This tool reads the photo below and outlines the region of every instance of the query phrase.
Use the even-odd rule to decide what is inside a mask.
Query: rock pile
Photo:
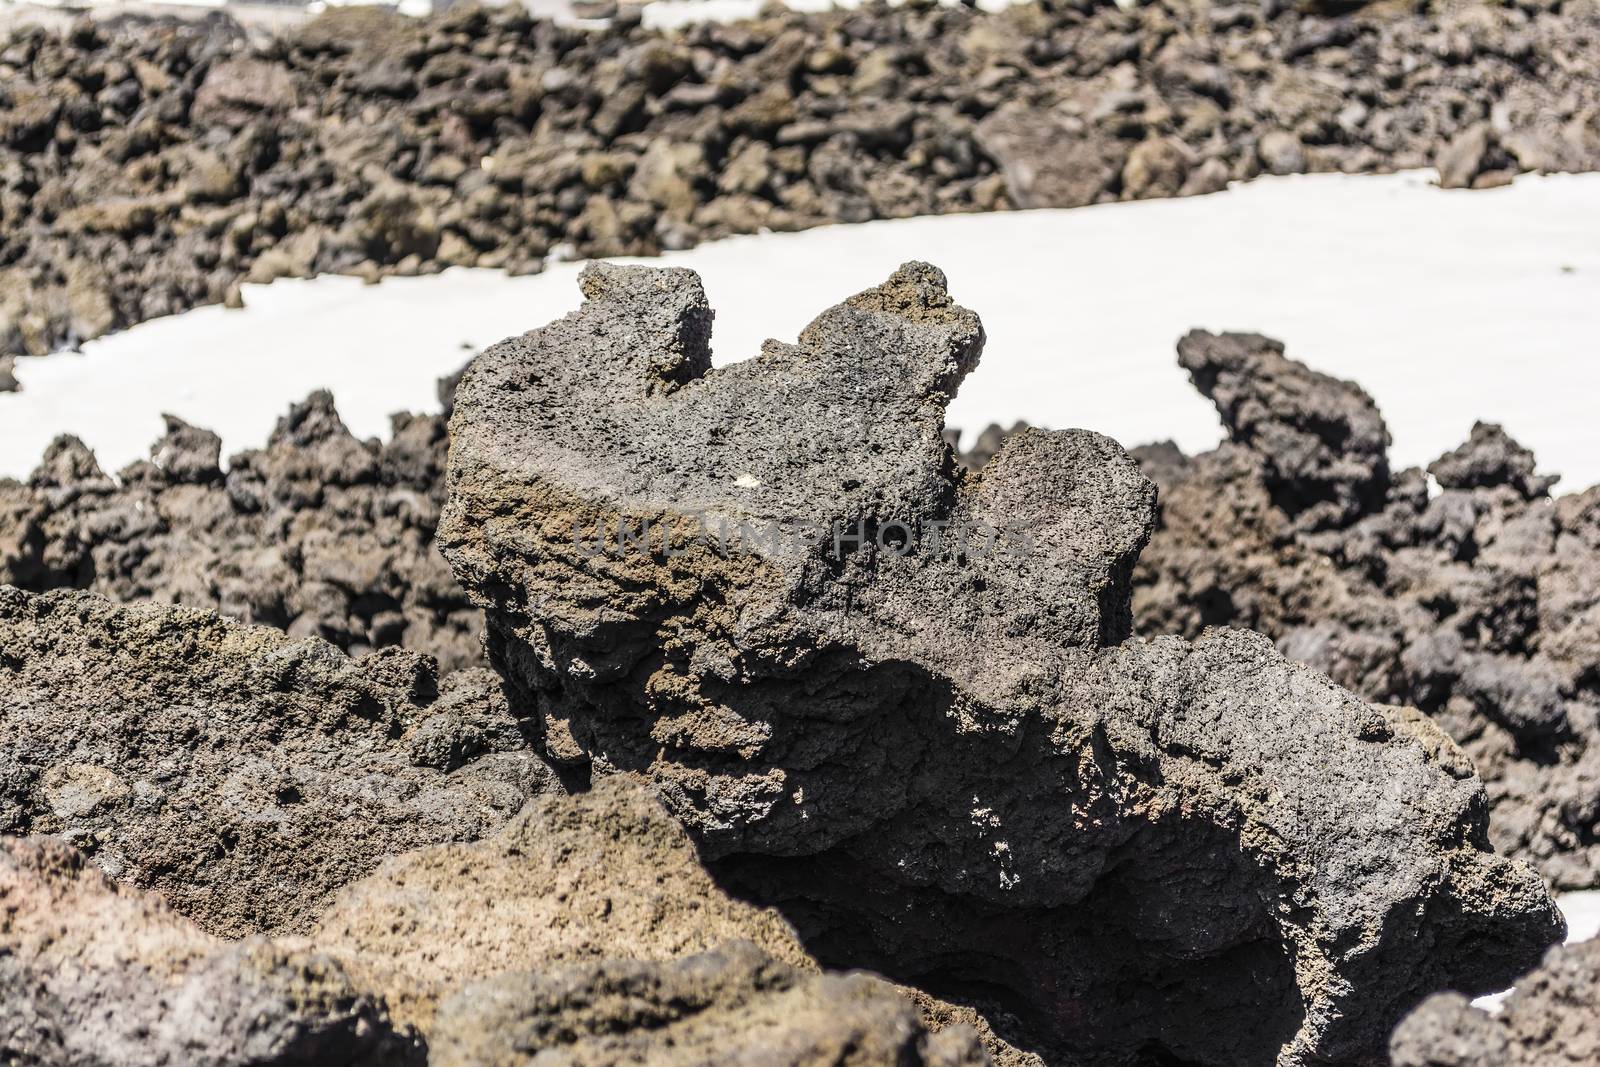
[[[1580,803],[1593,689],[1591,495],[1551,500],[1527,452],[1487,425],[1430,469],[1444,491],[1430,499],[1418,473],[1388,471],[1386,430],[1360,389],[1306,370],[1256,335],[1190,335],[1180,355],[1234,439],[1188,459],[1169,446],[1130,454],[1102,436],[1019,429],[982,434],[966,467],[955,462],[942,411],[974,365],[984,332],[932,267],[915,264],[818,318],[794,344],[709,369],[710,310],[689,271],[592,267],[583,310],[493,348],[468,369],[454,414],[448,471],[443,420],[402,418],[389,446],[355,442],[325,396],[294,409],[262,450],[220,472],[215,435],[174,422],[151,458],[107,480],[79,443],[59,441],[29,485],[0,485],[0,562],[6,579],[85,587],[127,600],[160,599],[277,623],[252,627],[190,606],[117,605],[81,588],[35,594],[0,583],[0,1060],[42,1064],[1053,1064],[1370,1062],[1419,1001],[1440,990],[1501,989],[1561,936],[1561,919],[1534,870],[1488,851],[1503,813],[1540,810],[1540,837],[1509,841],[1550,870],[1578,870],[1585,850],[1557,834]],[[1397,1064],[1464,1065],[1585,1053],[1581,1033],[1542,1020],[1592,983],[1582,955],[1553,956],[1501,1024],[1464,1008],[1464,1000],[1426,999],[1392,1038]],[[440,549],[460,580],[447,618],[483,618],[492,671],[419,653],[462,648],[476,630],[421,621],[415,561]],[[1355,687],[1430,663],[1422,689],[1372,692],[1372,705],[1289,659],[1302,658]],[[372,572],[408,622],[379,627],[370,581],[309,592],[381,552]],[[1211,590],[1277,638],[1202,630],[1222,610]],[[274,601],[247,597],[274,556],[289,573]],[[1538,672],[1553,676],[1560,715],[1527,695]],[[1194,640],[1134,635],[1134,624],[1194,632]],[[1448,611],[1421,642],[1420,611]]]
[[[1599,11],[1592,0],[1523,0],[1412,12],[1386,7],[1334,16],[1293,5],[1048,3],[991,14],[919,4],[813,15],[771,11],[752,21],[657,34],[629,24],[591,32],[534,20],[517,9],[460,8],[420,21],[371,10],[336,11],[280,37],[254,42],[229,19],[80,21],[67,33],[12,27],[0,41],[0,355],[45,352],[200,303],[238,300],[238,283],[318,273],[418,273],[460,264],[537,271],[553,255],[648,254],[719,236],[878,218],[1200,193],[1261,173],[1381,171],[1439,163],[1447,185],[1496,185],[1518,170],[1592,170],[1600,158]]]
[[[600,265],[583,274],[584,308],[561,321],[493,347],[472,364],[458,391],[441,547],[463,585],[487,613],[490,659],[541,724],[543,754],[577,776],[642,775],[693,833],[717,877],[746,896],[781,906],[823,962],[858,964],[985,1009],[1001,1036],[1054,1062],[1121,1062],[1142,1057],[1219,1064],[1355,1061],[1379,1054],[1397,1017],[1430,990],[1503,988],[1563,927],[1534,871],[1487,851],[1485,796],[1465,757],[1421,714],[1363,703],[1244,631],[1215,631],[1196,641],[1131,639],[1132,569],[1155,524],[1155,488],[1117,444],[1086,431],[1017,434],[976,477],[957,470],[943,437],[943,409],[983,347],[977,316],[953,303],[937,269],[910,263],[887,282],[820,315],[793,346],[770,341],[755,359],[710,370],[710,309],[692,272]],[[1301,467],[1326,496],[1340,468],[1308,455]]]
[[[217,436],[169,417],[166,434],[151,447],[151,460],[130,465],[116,480],[106,477],[82,442],[69,437],[56,440],[27,485],[0,480],[0,583],[36,592],[59,588],[91,589],[118,601],[155,601],[209,609],[240,620],[278,626],[294,636],[319,636],[354,654],[400,645],[434,656],[446,672],[481,663],[481,617],[455,583],[432,541],[444,495],[443,472],[447,442],[445,417],[398,415],[389,443],[358,442],[346,429],[325,392],[291,408],[263,448],[234,456],[224,473]]]
[[[1534,457],[1493,424],[1477,424],[1465,444],[1421,470],[1389,471],[1386,430],[1374,402],[1358,386],[1319,374],[1285,357],[1282,344],[1254,335],[1193,333],[1179,345],[1179,360],[1221,413],[1229,440],[1213,452],[1187,459],[1170,446],[1147,454],[1146,469],[1162,486],[1159,524],[1135,572],[1134,611],[1142,632],[1197,636],[1211,625],[1239,626],[1271,636],[1285,655],[1316,668],[1370,701],[1419,707],[1463,747],[1486,784],[1493,809],[1490,834],[1500,852],[1532,860],[1558,888],[1600,885],[1600,546],[1600,487],[1555,499],[1549,493],[1554,478],[1537,475]]]

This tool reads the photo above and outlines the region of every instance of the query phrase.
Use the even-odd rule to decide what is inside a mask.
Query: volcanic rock
[[[1244,631],[1213,631],[1197,641],[1131,639],[1131,570],[1154,525],[1154,488],[1120,446],[1093,433],[1023,431],[976,476],[960,473],[943,438],[943,409],[983,346],[977,316],[953,303],[936,268],[908,263],[887,282],[818,316],[792,345],[769,340],[755,359],[710,369],[710,309],[692,272],[598,265],[585,270],[581,311],[484,352],[458,387],[441,547],[463,585],[487,611],[490,659],[544,721],[544,751],[580,773],[646,775],[724,883],[783,909],[824,963],[860,966],[1006,1014],[1011,1043],[1063,1060],[1110,1062],[1161,1054],[1197,1063],[1341,1061],[1378,1055],[1396,1018],[1433,989],[1500,989],[1564,927],[1535,872],[1487,850],[1484,788],[1426,719],[1363,703]],[[1316,454],[1288,472],[1330,484]]]
[[[748,21],[653,32],[629,16],[598,30],[535,20],[520,6],[453,5],[428,19],[341,8],[275,33],[249,33],[222,12],[195,19],[130,17],[117,9],[54,29],[7,23],[0,40],[0,354],[48,354],[105,332],[202,304],[238,300],[239,283],[338,272],[373,278],[472,266],[536,272],[558,248],[580,256],[656,253],[718,237],[870,219],[1203,193],[1264,172],[1380,172],[1438,164],[1447,184],[1495,185],[1522,171],[1592,171],[1600,160],[1599,11],[1591,0],[1410,8],[1381,5],[1034,4],[991,13],[929,3],[802,14],[773,5]]]
[[[115,884],[76,851],[55,841],[0,839],[0,1062],[85,1067],[233,1067],[242,1064],[290,1067],[360,1067],[424,1062],[418,1047],[394,1030],[381,1002],[355,989],[342,969],[325,955],[274,945],[258,937],[230,945],[207,934],[152,895]]]
[[[1282,346],[1256,336],[1196,334],[1179,343],[1180,359],[1202,391],[1217,402],[1229,439],[1215,451],[1187,459],[1173,451],[1141,458],[1163,484],[1159,524],[1135,574],[1135,613],[1142,633],[1199,636],[1210,626],[1243,626],[1271,636],[1284,654],[1315,667],[1370,701],[1416,707],[1429,714],[1469,753],[1493,806],[1490,834],[1499,851],[1533,861],[1558,888],[1586,888],[1600,883],[1600,629],[1600,488],[1552,500],[1554,478],[1537,474],[1534,456],[1494,424],[1476,424],[1467,442],[1428,466],[1440,490],[1432,493],[1422,470],[1390,472],[1384,455],[1387,436],[1374,403],[1357,386],[1324,376],[1282,356]]]
[[[865,974],[816,975],[776,962],[745,941],[666,964],[626,960],[573,965],[499,978],[470,987],[447,1005],[433,1039],[431,1062],[437,1067],[531,1067],[553,1062],[579,1067],[730,1067],[828,1064],[840,1067],[987,1067],[990,1061],[970,1031],[952,1029],[930,1035],[912,1006],[884,983]]]
[[[1260,335],[1193,332],[1178,343],[1179,363],[1191,376],[1197,389],[1215,403],[1233,439],[1263,459],[1265,483],[1276,504],[1300,526],[1311,529],[1348,522],[1381,500],[1388,483],[1388,431],[1371,398],[1355,384],[1316,374],[1285,358],[1283,344]]]
[[[1593,940],[1551,949],[1541,967],[1522,977],[1495,1015],[1480,1009],[1458,993],[1441,993],[1427,999],[1399,1025],[1390,1043],[1393,1067],[1578,1067],[1600,1061],[1600,943]]]
[[[318,639],[293,640],[275,629],[240,625],[194,610],[148,605],[120,607],[91,594],[59,592],[38,596],[0,587],[0,833],[51,835],[76,844],[119,881],[154,891],[208,932],[228,937],[307,929],[336,889],[371,872],[383,858],[425,845],[484,837],[508,821],[530,797],[562,789],[554,774],[529,748],[491,674],[459,671],[436,697],[433,663],[416,653],[391,650],[355,661]]]
[[[397,859],[343,893],[311,939],[219,941],[152,895],[112,881],[77,850],[47,838],[0,839],[0,1051],[8,1063],[137,1065],[549,1063],[752,1063],[807,1065],[818,1059],[867,1067],[913,1064],[983,1067],[991,1062],[973,1028],[948,1021],[949,1008],[865,974],[822,974],[777,913],[731,900],[702,869],[683,830],[636,782],[614,776],[587,794],[538,801],[497,836],[474,845],[428,848]]]
[[[319,921],[312,941],[384,994],[399,1019],[429,1031],[439,1004],[470,985],[509,972],[543,972],[558,965],[603,960],[661,961],[696,955],[731,941],[747,942],[772,959],[812,972],[817,967],[778,913],[731,899],[711,880],[683,828],[636,782],[619,776],[599,782],[590,793],[539,798],[493,836],[471,843],[437,845],[387,860],[370,876],[344,889]]]
[[[89,451],[74,437],[55,441],[29,485],[0,481],[0,582],[35,592],[82,587],[123,602],[154,601],[210,609],[243,621],[277,626],[296,636],[319,636],[356,655],[398,645],[435,656],[445,672],[481,664],[481,614],[469,604],[432,543],[441,505],[447,428],[443,416],[398,415],[388,443],[358,442],[346,429],[326,392],[317,392],[279,421],[265,448],[236,455],[224,472],[217,435],[168,416],[166,434],[152,446],[150,461],[131,464],[115,482],[105,476]]]

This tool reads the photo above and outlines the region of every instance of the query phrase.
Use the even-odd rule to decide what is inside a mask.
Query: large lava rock
[[[1464,444],[1423,469],[1388,470],[1385,427],[1374,401],[1357,386],[1319,373],[1284,356],[1282,344],[1255,335],[1192,333],[1179,343],[1179,358],[1199,389],[1215,401],[1229,438],[1213,451],[1186,458],[1170,447],[1137,450],[1147,472],[1161,484],[1161,521],[1135,572],[1135,610],[1141,632],[1199,637],[1209,625],[1243,626],[1274,638],[1280,650],[1372,701],[1419,707],[1462,746],[1485,783],[1492,809],[1491,840],[1500,852],[1532,862],[1558,888],[1587,888],[1600,883],[1600,489],[1552,498],[1555,477],[1537,474],[1535,457],[1496,425],[1479,423]]]
[[[977,316],[953,303],[936,268],[916,263],[815,319],[794,345],[769,342],[756,359],[710,370],[710,310],[692,272],[600,266],[585,271],[581,311],[488,351],[471,366],[458,394],[441,546],[461,582],[488,612],[491,658],[543,716],[547,753],[596,774],[646,773],[726,882],[783,908],[826,962],[864,965],[995,1010],[1018,1040],[1058,1057],[1109,1060],[1164,1054],[1199,1063],[1302,1063],[1377,1055],[1396,1017],[1434,988],[1497,989],[1561,935],[1562,922],[1533,870],[1488,851],[1484,789],[1444,738],[1421,718],[1365,704],[1248,632],[1217,631],[1199,640],[1131,640],[1130,571],[1153,526],[1155,489],[1116,443],[1086,431],[1020,433],[975,477],[959,472],[943,439],[943,409],[983,346]]]
[[[386,999],[396,1019],[426,1035],[432,1064],[787,1064],[836,1063],[859,1067],[915,1064],[988,1065],[979,1035],[929,1004],[868,975],[823,975],[779,913],[730,898],[707,874],[682,826],[637,782],[617,774],[583,794],[540,798],[494,836],[478,842],[431,847],[388,861],[369,877],[345,889],[318,924],[313,943]]]
[[[206,933],[151,894],[109,880],[83,853],[51,840],[0,838],[0,1062],[37,1067],[404,1067],[408,1064],[761,1064],[796,1067],[825,1061],[853,1067],[988,1067],[985,1040],[940,1005],[863,974],[823,974],[778,914],[729,898],[700,866],[685,832],[638,783],[616,775],[586,794],[543,798],[493,837],[471,844],[436,846],[397,858],[346,890],[321,920],[313,939],[252,937],[232,944]]]

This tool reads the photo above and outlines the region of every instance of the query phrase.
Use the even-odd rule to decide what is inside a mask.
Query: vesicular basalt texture
[[[887,282],[821,314],[793,345],[768,342],[758,358],[710,370],[711,311],[692,272],[600,265],[585,271],[580,312],[492,348],[472,365],[458,390],[441,546],[462,584],[488,611],[491,659],[543,716],[548,754],[595,773],[646,773],[726,882],[784,909],[825,961],[858,964],[1003,1012],[1015,1043],[1091,1061],[1161,1053],[1198,1063],[1342,1061],[1378,1054],[1395,1019],[1430,990],[1499,988],[1561,934],[1562,923],[1534,871],[1488,852],[1484,790],[1454,746],[1422,716],[1364,704],[1248,632],[1216,631],[1198,640],[1131,640],[1131,570],[1154,525],[1155,488],[1118,444],[1092,433],[1023,431],[975,476],[959,472],[943,437],[943,409],[983,346],[978,317],[953,303],[936,268],[908,263]]]
[[[0,587],[0,833],[50,835],[75,843],[118,880],[159,892],[171,906],[209,932],[230,937],[308,928],[334,891],[371,871],[383,858],[435,843],[477,839],[501,827],[533,796],[562,789],[551,769],[530,749],[492,674],[481,669],[458,672],[435,694],[432,663],[417,653],[393,649],[355,661],[318,639],[293,640],[276,630],[232,623],[205,612],[153,605],[119,606],[87,593],[59,592],[38,596]]]
[[[1420,469],[1388,472],[1387,434],[1376,405],[1358,386],[1314,372],[1285,356],[1282,344],[1256,335],[1195,333],[1179,343],[1179,360],[1218,408],[1230,438],[1219,449],[1188,459],[1173,451],[1140,450],[1149,473],[1163,484],[1160,524],[1136,572],[1135,604],[1141,631],[1196,636],[1214,624],[1246,627],[1273,637],[1282,653],[1317,668],[1369,700],[1410,705],[1428,712],[1469,754],[1489,790],[1492,840],[1504,853],[1529,859],[1558,887],[1581,888],[1600,883],[1600,541],[1600,488],[1552,499],[1553,478],[1537,475],[1533,455],[1493,424],[1477,424],[1466,443],[1429,465],[1437,492]]]

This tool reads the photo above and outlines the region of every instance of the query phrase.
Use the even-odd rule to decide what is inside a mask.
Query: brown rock
[[[1190,151],[1180,140],[1172,137],[1160,137],[1143,141],[1131,151],[1122,172],[1123,195],[1125,199],[1136,199],[1177,196],[1183,190],[1194,160]]]
[[[211,937],[150,894],[117,886],[75,851],[53,840],[0,838],[0,1062],[56,1067],[229,1067],[244,1063],[271,1067],[375,1067],[422,1062],[419,1048],[395,1031],[381,1002],[355,989],[340,966],[321,954],[256,938],[232,944]]]
[[[262,59],[239,57],[218,64],[209,71],[195,94],[191,113],[196,120],[229,126],[241,126],[260,116],[281,113],[295,106],[298,96],[293,77],[281,64]]]
[[[778,913],[733,900],[712,882],[684,831],[638,783],[622,778],[599,782],[591,792],[532,804],[495,836],[473,844],[442,845],[395,858],[340,894],[319,922],[313,940],[387,998],[399,1018],[427,1030],[439,1003],[472,983],[503,973],[543,970],[559,964],[614,958],[654,961],[682,958],[733,940],[751,941],[772,957],[807,971],[816,966]]]
[[[1071,207],[1093,203],[1116,181],[1124,166],[1128,150],[1090,128],[1072,129],[1051,112],[1017,108],[992,114],[976,126],[975,143],[1000,167],[1011,202],[1020,208]]]

